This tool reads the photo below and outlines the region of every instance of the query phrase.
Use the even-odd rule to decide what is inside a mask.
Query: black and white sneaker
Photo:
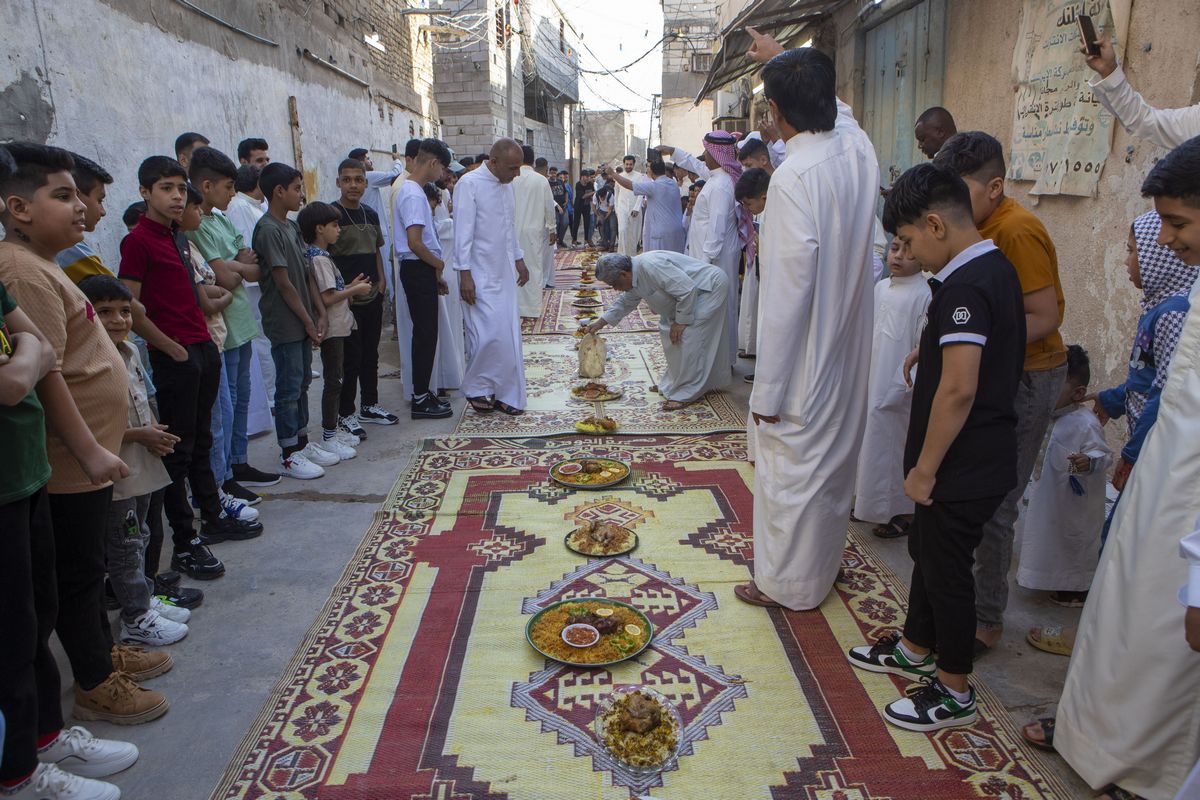
[[[188,550],[176,550],[171,559],[171,565],[172,569],[185,574],[196,580],[211,580],[221,577],[225,572],[225,568],[222,562],[213,555],[211,551],[201,539],[196,538],[189,542]]]
[[[276,473],[266,472],[253,467],[246,463],[232,465],[233,480],[245,487],[264,487],[276,485],[280,482],[281,476]]]
[[[399,418],[395,415],[381,406],[375,404],[361,406],[358,416],[361,422],[371,424],[390,425],[398,424]]]
[[[925,659],[919,662],[913,662],[906,657],[899,647],[901,636],[896,632],[879,639],[874,645],[867,645],[851,648],[847,654],[849,661],[858,668],[874,672],[895,674],[913,680],[934,676],[937,670],[933,654],[928,654]]]
[[[338,423],[338,429],[351,435],[356,437],[360,440],[365,440],[367,437],[366,433],[362,426],[358,414],[350,414],[352,415],[340,417]]]
[[[176,586],[162,586],[156,583],[154,597],[164,604],[190,610],[198,607],[203,604],[204,595],[201,590],[188,587]]]
[[[201,525],[201,536],[210,543],[219,543],[231,540],[238,541],[256,538],[262,534],[264,529],[261,522],[236,519],[222,512],[220,517],[211,522],[204,520]]]
[[[923,732],[929,732],[945,728],[974,724],[977,717],[976,695],[974,688],[969,688],[970,696],[965,703],[958,700],[935,678],[922,678],[924,686],[907,697],[895,701],[885,707],[884,716],[889,723],[908,730]]]
[[[242,502],[248,506],[254,506],[260,503],[262,499],[260,495],[252,491],[241,484],[235,479],[231,479],[223,483],[221,488],[224,493]]]
[[[426,394],[422,399],[412,401],[411,419],[437,419],[449,417],[453,414],[451,406],[441,402],[431,394]]]

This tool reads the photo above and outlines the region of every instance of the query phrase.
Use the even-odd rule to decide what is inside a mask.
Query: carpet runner
[[[745,433],[701,435],[526,438],[453,438],[426,442],[403,473],[213,794],[213,799],[428,800],[625,800],[645,794],[664,800],[771,798],[775,800],[932,800],[976,798],[1030,799],[1068,796],[1035,754],[1027,751],[996,698],[983,686],[977,724],[926,735],[897,730],[883,722],[878,709],[908,686],[897,678],[857,671],[846,661],[844,650],[897,628],[902,619],[903,585],[855,534],[847,540],[841,580],[819,610],[805,613],[767,611],[737,602],[732,589],[751,575],[752,468],[746,461]],[[632,603],[653,621],[657,636],[642,656],[611,668],[577,669],[544,660],[523,639],[528,615],[558,598],[599,595]],[[596,705],[616,684],[649,684],[673,700],[683,715],[682,754],[672,769],[646,778],[628,773],[599,747],[591,732]],[[626,558],[588,560],[565,549],[562,538],[581,519],[612,519],[637,531],[642,544]],[[548,468],[562,458],[589,453],[626,460],[634,470],[622,485],[594,492],[567,490],[548,481]]]

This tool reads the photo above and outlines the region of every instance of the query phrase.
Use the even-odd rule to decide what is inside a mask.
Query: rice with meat
[[[561,604],[542,613],[531,627],[529,637],[536,648],[552,658],[567,663],[580,665],[601,664],[618,661],[628,657],[644,647],[651,635],[649,627],[642,618],[623,607],[600,601],[581,600]],[[600,610],[605,620],[614,622],[611,633],[602,631],[600,639],[594,646],[583,648],[570,647],[560,636],[572,617],[594,614]],[[635,635],[629,629],[637,630]]]

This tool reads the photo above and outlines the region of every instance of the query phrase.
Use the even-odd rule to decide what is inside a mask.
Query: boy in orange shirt
[[[973,131],[958,133],[945,142],[934,158],[934,163],[952,169],[963,178],[970,192],[974,219],[981,236],[992,241],[1016,268],[1023,296],[1026,327],[1025,367],[1015,400],[1017,419],[1017,483],[987,524],[976,554],[975,568],[977,617],[976,658],[995,646],[1002,634],[1018,504],[1028,483],[1050,421],[1050,417],[1066,379],[1066,348],[1059,332],[1065,309],[1054,244],[1038,217],[1004,194],[1005,162],[1001,143],[985,132]]]

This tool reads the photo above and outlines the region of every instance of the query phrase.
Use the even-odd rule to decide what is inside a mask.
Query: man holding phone
[[[1088,83],[1097,99],[1132,135],[1166,148],[1173,148],[1200,134],[1200,104],[1178,109],[1158,109],[1149,105],[1129,83],[1123,69],[1118,64],[1116,54],[1110,38],[1107,34],[1096,36],[1082,32],[1084,27],[1090,27],[1090,18],[1079,17],[1083,46],[1081,50],[1089,67],[1098,74]]]

